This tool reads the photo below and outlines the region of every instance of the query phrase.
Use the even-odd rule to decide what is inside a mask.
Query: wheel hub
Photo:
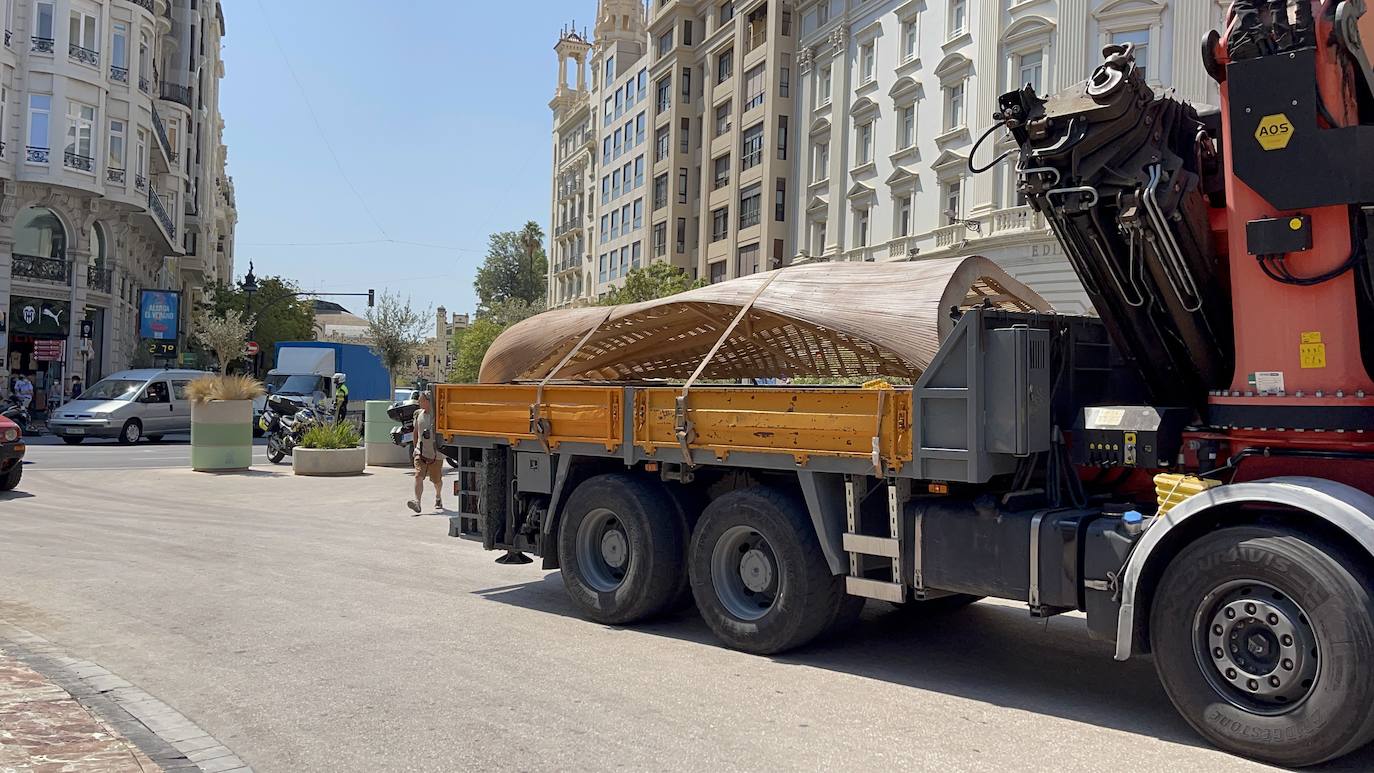
[[[574,540],[576,558],[583,580],[589,587],[598,592],[611,592],[617,589],[625,578],[631,563],[631,544],[625,527],[614,512],[605,508],[597,508],[588,513],[578,525]]]
[[[746,588],[755,593],[760,593],[768,589],[772,584],[774,573],[771,561],[762,550],[755,548],[747,551],[740,560],[740,576]]]
[[[618,569],[623,568],[628,557],[628,546],[624,533],[618,530],[609,530],[604,533],[601,543],[602,557],[609,566]]]
[[[1206,653],[1199,652],[1199,658],[1210,681],[1231,702],[1248,711],[1270,715],[1286,713],[1305,699],[1313,687],[1319,664],[1319,654],[1315,634],[1306,616],[1295,602],[1279,591],[1264,583],[1247,583],[1212,593],[1212,604],[1204,604],[1205,616],[1198,619],[1207,627],[1199,643],[1205,642]]]

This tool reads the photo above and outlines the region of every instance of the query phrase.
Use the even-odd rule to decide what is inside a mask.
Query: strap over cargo
[[[514,325],[495,340],[483,362],[479,379],[487,384],[539,379],[628,381],[689,378],[714,346],[721,344],[698,377],[708,379],[796,377],[841,378],[881,376],[917,378],[930,363],[955,322],[952,310],[987,306],[1015,311],[1052,311],[1045,300],[985,257],[969,257],[897,263],[825,263],[796,266],[739,278],[652,301],[611,308],[596,307],[553,310]],[[729,330],[743,309],[743,317]]]

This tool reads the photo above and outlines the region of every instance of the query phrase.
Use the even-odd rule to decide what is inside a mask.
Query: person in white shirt
[[[34,390],[32,385],[24,374],[20,374],[15,381],[14,390],[14,394],[23,408],[28,409],[33,399]]]
[[[406,503],[415,515],[419,515],[421,511],[421,499],[426,477],[433,483],[435,490],[435,512],[443,512],[442,493],[443,459],[438,449],[431,394],[425,390],[418,394],[419,409],[414,415],[414,441],[413,445],[414,485],[414,498]]]

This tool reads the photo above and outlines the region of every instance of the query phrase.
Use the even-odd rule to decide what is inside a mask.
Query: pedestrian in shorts
[[[423,391],[418,394],[419,409],[414,415],[413,465],[415,470],[414,485],[414,498],[406,503],[416,516],[421,513],[421,500],[426,477],[433,483],[435,490],[435,512],[443,512],[442,491],[443,459],[438,449],[431,392]]]

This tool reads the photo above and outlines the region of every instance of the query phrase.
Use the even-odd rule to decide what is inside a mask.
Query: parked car
[[[26,448],[18,425],[6,418],[0,417],[0,491],[10,491],[17,487],[22,476],[23,466],[22,462]]]
[[[186,395],[187,385],[205,373],[191,370],[143,369],[115,373],[88,387],[79,398],[62,405],[48,421],[49,430],[69,444],[77,444],[89,437],[114,438],[127,445],[135,443],[144,438],[156,442],[166,434],[189,432],[191,424],[190,403]]]

